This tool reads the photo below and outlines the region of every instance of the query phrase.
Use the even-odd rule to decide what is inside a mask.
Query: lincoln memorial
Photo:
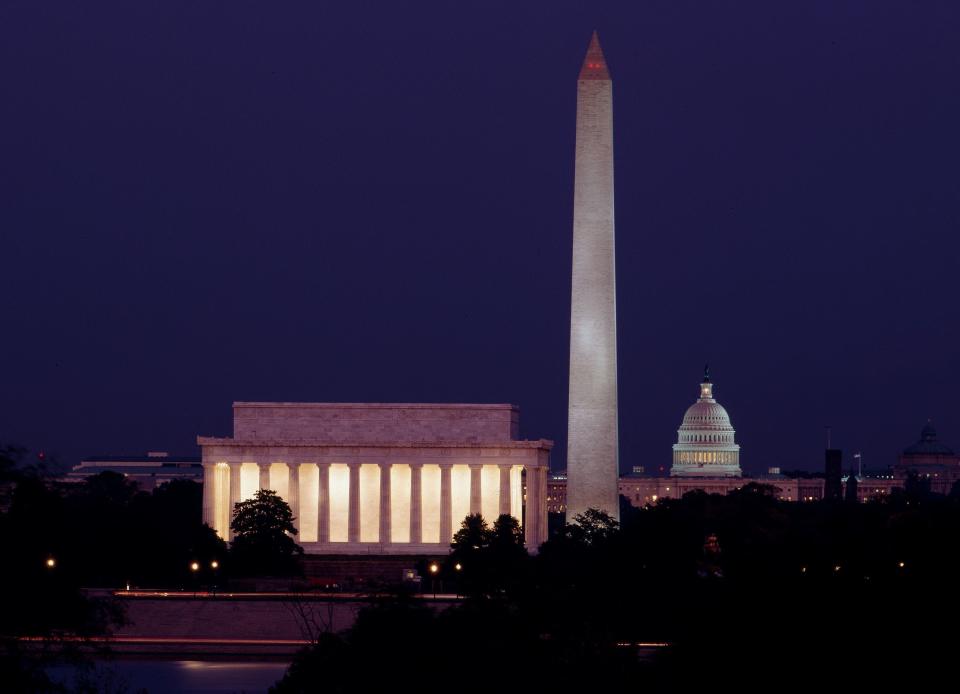
[[[518,440],[519,408],[506,404],[379,404],[238,402],[233,405],[233,438],[197,437],[203,453],[203,520],[227,540],[233,504],[252,497],[258,489],[273,489],[290,504],[299,533],[297,540],[309,554],[415,554],[445,551],[465,515],[480,512],[490,524],[501,514],[511,514],[523,524],[526,544],[533,552],[547,537],[546,483],[551,440]]]

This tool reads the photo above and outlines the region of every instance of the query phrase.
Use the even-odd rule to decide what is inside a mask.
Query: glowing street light
[[[437,575],[439,570],[439,566],[436,562],[432,562],[428,567],[431,574],[433,587],[433,593],[434,599],[436,599],[437,593]]]
[[[456,563],[454,567],[456,571],[461,571],[463,567],[462,568],[462,564],[458,562],[459,563]]]
[[[53,557],[49,557],[45,562],[46,567],[50,569],[54,569],[56,565],[56,561]]]
[[[199,571],[200,566],[198,562],[195,561],[190,564],[190,567],[191,571],[195,572]]]
[[[898,563],[898,567],[902,569],[903,568],[905,567],[905,562],[901,561]]]
[[[219,568],[219,562],[216,560],[212,560],[210,565],[211,569],[215,570]]]

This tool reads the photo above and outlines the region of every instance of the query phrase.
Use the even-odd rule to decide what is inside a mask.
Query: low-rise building
[[[203,479],[203,470],[200,456],[171,456],[168,452],[155,451],[142,455],[109,455],[93,456],[85,458],[65,475],[65,480],[69,482],[80,482],[91,476],[107,471],[121,474],[137,484],[141,490],[150,491],[165,482],[175,479],[188,479],[202,483]]]

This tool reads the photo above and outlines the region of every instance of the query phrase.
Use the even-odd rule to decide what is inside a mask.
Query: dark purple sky
[[[953,0],[916,4],[881,0],[565,2],[380,3],[128,1],[90,3],[8,0],[0,6],[0,317],[0,438],[57,454],[67,463],[87,454],[165,450],[192,454],[196,435],[228,435],[232,400],[513,402],[521,405],[523,435],[556,439],[555,468],[564,464],[575,82],[591,29],[599,28],[615,84],[621,457],[623,467],[666,464],[684,410],[695,398],[703,362],[710,360],[719,400],[731,411],[746,469],[821,466],[825,423],[848,453],[861,448],[869,465],[889,464],[931,416],[945,441],[960,448],[957,282],[960,207],[960,6]]]

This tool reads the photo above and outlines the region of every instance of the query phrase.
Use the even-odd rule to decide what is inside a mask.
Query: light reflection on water
[[[265,692],[283,676],[288,664],[279,662],[172,660],[134,660],[121,659],[108,662],[98,662],[97,667],[100,672],[109,671],[109,679],[114,684],[125,685],[128,692],[147,692],[151,694],[186,693],[193,694],[220,694],[240,692],[251,694]],[[59,680],[69,682],[72,678],[72,673],[58,669],[53,675]]]

